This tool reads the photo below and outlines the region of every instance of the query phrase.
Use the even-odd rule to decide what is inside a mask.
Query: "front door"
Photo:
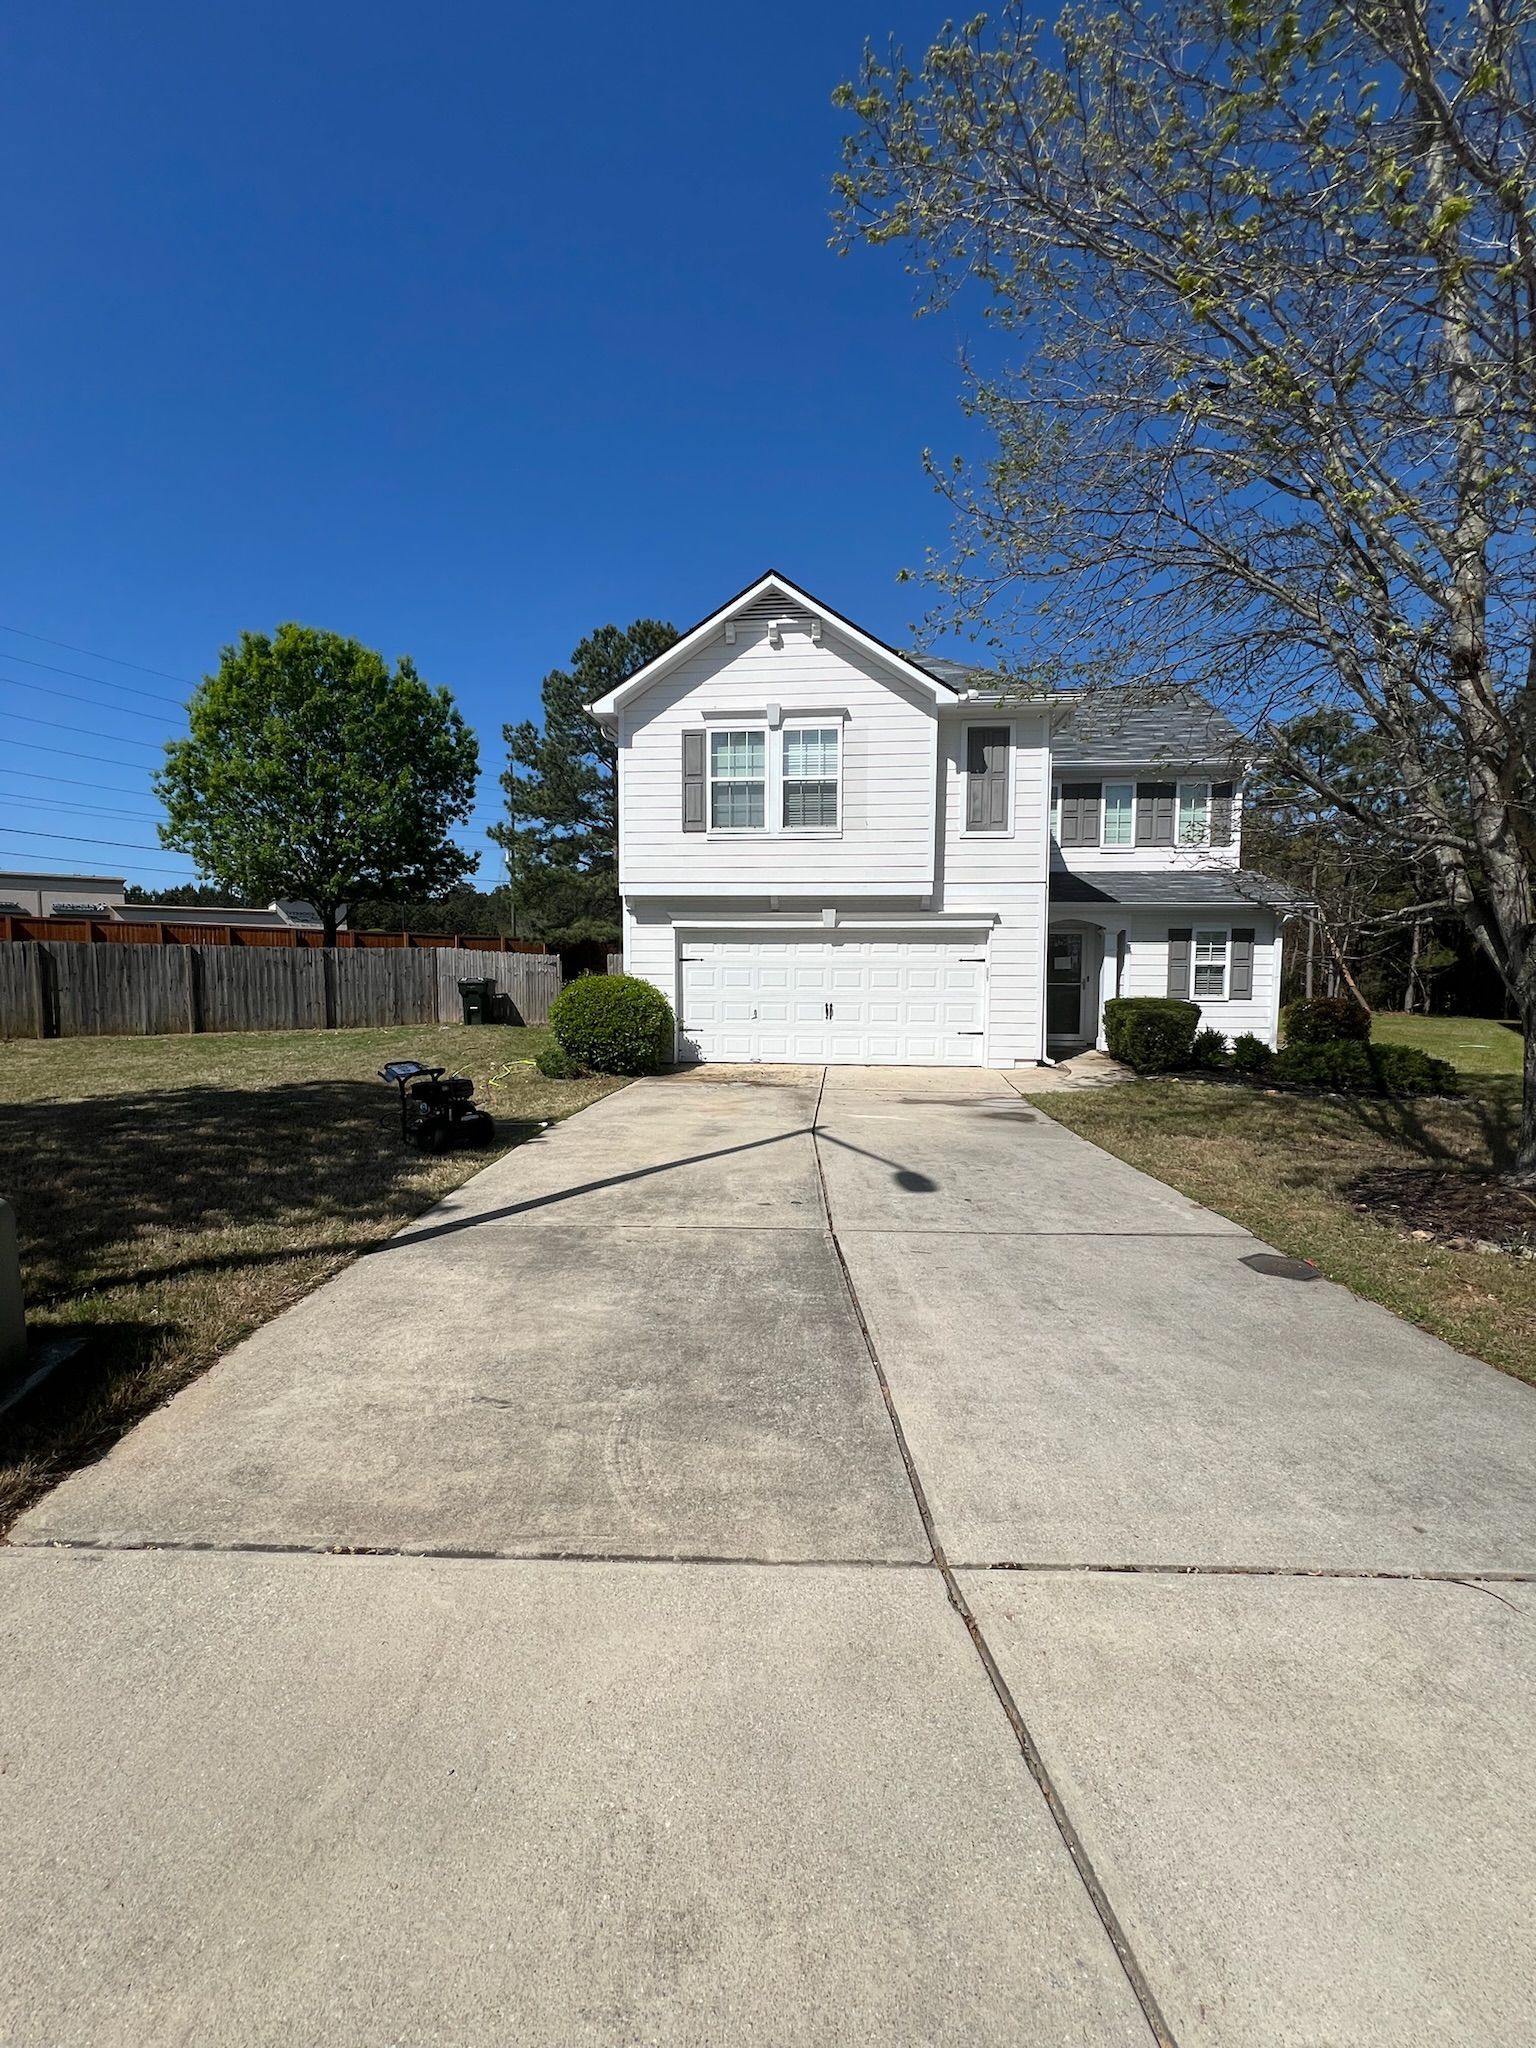
[[[1053,1041],[1073,1041],[1082,1039],[1083,975],[1083,936],[1081,932],[1056,929],[1048,934],[1047,993],[1047,1038]]]

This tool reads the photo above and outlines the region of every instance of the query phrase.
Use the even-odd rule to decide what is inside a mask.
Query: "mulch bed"
[[[1344,1190],[1355,1210],[1396,1227],[1417,1239],[1457,1249],[1536,1259],[1536,1196],[1502,1182],[1451,1169],[1387,1169],[1364,1173]]]

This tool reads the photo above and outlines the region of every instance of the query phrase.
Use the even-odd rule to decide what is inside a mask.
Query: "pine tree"
[[[673,645],[679,636],[670,624],[643,618],[625,629],[606,624],[575,647],[569,670],[552,670],[542,682],[543,728],[529,720],[503,728],[510,764],[501,781],[507,800],[507,820],[488,834],[507,854],[517,935],[562,945],[582,940],[619,941],[622,932],[618,890],[614,741],[588,714],[588,706]]]

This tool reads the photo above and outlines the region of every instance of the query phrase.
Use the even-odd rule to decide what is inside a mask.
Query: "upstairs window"
[[[783,738],[783,826],[788,829],[834,829],[838,826],[839,762],[840,731],[836,727],[786,729]]]
[[[1103,795],[1103,825],[1102,844],[1106,847],[1131,847],[1134,842],[1134,818],[1135,784],[1114,782],[1104,784]]]
[[[1206,782],[1180,783],[1178,791],[1178,844],[1186,846],[1204,846],[1210,841],[1210,784]]]
[[[710,824],[716,830],[764,829],[766,822],[765,800],[766,782],[766,735],[762,730],[715,731],[710,734]]]

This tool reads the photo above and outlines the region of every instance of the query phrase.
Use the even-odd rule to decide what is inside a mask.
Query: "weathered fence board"
[[[99,946],[84,943],[44,945],[41,949],[46,964],[53,1029],[61,1037],[108,1035],[155,1035],[190,1032],[194,1027],[187,964],[179,949]]]
[[[606,967],[606,973],[612,975],[622,974],[624,970],[624,957],[622,951],[611,951],[607,954]]]
[[[37,947],[23,942],[0,946],[0,1038],[35,1037],[41,1035],[38,1007],[37,968]]]
[[[493,978],[499,991],[498,1021],[544,1025],[562,978],[558,956],[449,947],[337,949],[0,941],[0,1037],[143,1035],[455,1023],[462,1017],[459,978]]]
[[[326,954],[311,950],[202,946],[181,948],[193,962],[197,985],[200,1030],[211,1032],[258,1031],[324,1027],[326,1020]]]

